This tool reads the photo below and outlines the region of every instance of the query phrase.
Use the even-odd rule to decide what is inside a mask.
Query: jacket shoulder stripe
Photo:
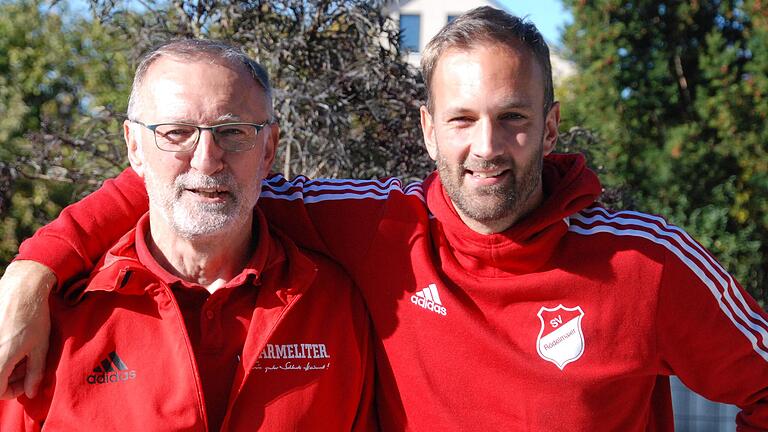
[[[709,253],[680,228],[668,224],[662,218],[637,212],[625,211],[612,213],[602,208],[594,207],[572,216],[569,231],[584,235],[604,233],[620,236],[641,237],[664,247],[679,259],[705,284],[723,312],[729,319],[750,341],[754,349],[763,359],[768,360],[768,322],[748,305],[733,279]]]
[[[600,208],[596,210],[606,216],[608,220],[628,220],[630,224],[636,217],[640,224],[644,226],[643,222],[651,221],[656,227],[655,232],[659,234],[668,234],[681,243],[685,250],[693,252],[691,256],[700,260],[714,275],[721,284],[725,283],[724,279],[728,279],[730,284],[734,284],[735,289],[735,283],[729,272],[723,268],[721,264],[703,247],[680,228],[676,226],[668,224],[663,218],[642,213],[627,211],[612,213],[604,209]],[[761,321],[768,327],[768,323],[761,316],[745,306],[754,318]],[[736,289],[737,296],[742,298],[739,290]],[[621,216],[630,216],[626,219]]]
[[[261,197],[291,201],[300,200],[307,204],[326,201],[372,199],[377,200],[386,200],[393,194],[398,194],[414,196],[424,201],[421,182],[415,182],[403,187],[399,179],[393,178],[382,180],[326,179],[311,179],[301,176],[288,180],[280,175],[275,175],[262,182],[262,188]]]
[[[606,216],[601,222],[609,221],[626,225],[636,224],[643,227],[651,227],[654,233],[660,235],[666,235],[681,243],[682,248],[702,266],[711,272],[721,287],[732,290],[748,314],[767,328],[768,324],[764,318],[749,307],[738,289],[732,277],[711,254],[683,230],[676,226],[668,224],[663,218],[642,213],[627,211],[612,213],[602,208],[593,209]],[[646,220],[655,222],[650,225]]]

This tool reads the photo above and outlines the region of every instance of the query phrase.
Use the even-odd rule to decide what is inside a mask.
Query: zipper
[[[200,375],[197,363],[187,330],[186,325],[179,307],[171,290],[165,283],[157,282],[161,287],[164,294],[168,296],[175,316],[177,325],[181,330],[181,334],[183,338],[184,345],[187,349],[187,355],[192,371],[196,393],[197,408],[202,421],[203,431],[208,432],[208,425],[207,412]]]
[[[256,360],[281,323],[283,323],[283,318],[293,307],[296,303],[303,295],[303,293],[294,296],[282,309],[277,315],[274,323],[270,328],[263,340],[255,347],[251,362],[245,365],[242,361],[245,353],[237,356],[238,362],[243,369],[243,377],[239,383],[237,389],[228,405],[224,420],[222,423],[222,431],[228,430],[231,413],[233,409],[238,401],[241,392],[250,378],[251,372]],[[254,314],[252,321],[260,318]],[[246,343],[251,332],[249,327],[248,335],[246,338]]]

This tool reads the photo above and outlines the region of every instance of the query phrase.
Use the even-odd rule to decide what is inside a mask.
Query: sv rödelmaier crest
[[[552,362],[562,370],[566,365],[578,359],[583,354],[585,344],[581,324],[584,313],[580,306],[569,308],[561,304],[554,308],[541,307],[537,315],[541,322],[541,328],[537,340],[537,352],[544,360]]]

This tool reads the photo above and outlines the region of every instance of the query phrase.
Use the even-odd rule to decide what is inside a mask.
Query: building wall
[[[483,6],[490,6],[498,8],[503,8],[499,4],[493,1],[474,0],[470,1],[464,0],[412,0],[408,1],[397,1],[392,3],[390,16],[398,23],[400,15],[420,15],[419,48],[417,52],[412,52],[408,53],[408,62],[415,66],[418,66],[424,46],[448,21],[448,17],[452,15],[455,16],[473,8]]]

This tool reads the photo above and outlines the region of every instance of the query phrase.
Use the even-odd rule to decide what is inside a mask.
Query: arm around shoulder
[[[107,251],[110,246],[135,225],[139,218],[148,208],[148,200],[143,181],[129,167],[116,178],[108,180],[99,189],[82,200],[65,208],[57,219],[37,231],[34,236],[24,241],[20,247],[18,259],[36,261],[45,265],[53,271],[62,285],[76,276],[90,271],[97,260]]]

